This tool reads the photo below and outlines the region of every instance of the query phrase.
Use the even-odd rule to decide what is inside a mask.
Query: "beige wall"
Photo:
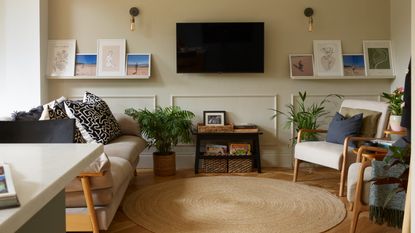
[[[391,90],[393,90],[398,87],[403,87],[405,79],[405,75],[407,70],[409,61],[411,54],[410,46],[411,40],[411,0],[391,0],[391,37],[393,48],[393,53],[395,61],[395,66],[396,80],[392,83]]]
[[[96,52],[96,39],[113,38],[126,38],[128,52],[143,52],[152,54],[152,77],[148,80],[50,80],[48,90],[50,99],[63,95],[71,97],[80,97],[86,89],[106,98],[116,111],[122,111],[126,107],[133,107],[176,104],[193,111],[201,118],[202,110],[213,109],[227,110],[232,121],[257,123],[266,131],[262,139],[263,159],[266,166],[289,166],[291,161],[291,149],[287,146],[291,130],[282,127],[286,120],[281,116],[276,123],[269,118],[273,114],[268,108],[278,107],[281,111],[291,100],[291,96],[305,90],[318,98],[329,93],[341,94],[351,98],[360,98],[378,99],[379,93],[390,90],[391,80],[317,80],[313,81],[291,80],[289,76],[288,53],[312,53],[312,41],[320,39],[342,40],[343,53],[362,53],[362,40],[379,39],[390,39],[390,0],[278,0],[260,0],[256,1],[240,0],[197,0],[116,0],[54,0],[49,2],[49,39],[77,39],[78,52]],[[224,21],[265,21],[265,74],[175,74],[175,22],[201,22]],[[179,158],[183,166],[192,166],[193,147],[179,147]],[[307,20],[302,11],[307,7],[313,7],[315,11],[315,29],[313,33],[307,32]],[[137,19],[137,30],[133,32],[129,31],[129,18],[128,9],[133,6],[139,7],[140,13]]]

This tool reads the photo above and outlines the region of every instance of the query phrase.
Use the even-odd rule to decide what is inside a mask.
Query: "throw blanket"
[[[404,216],[405,198],[406,192],[395,193],[390,201],[385,205],[388,197],[399,184],[386,184],[384,185],[371,185],[370,191],[369,202],[369,216],[371,220],[378,224],[384,224],[385,222],[390,226],[402,228],[403,216]],[[408,166],[403,164],[399,164],[392,166],[389,170],[385,170],[384,166],[387,164],[383,161],[372,160],[372,177],[399,177],[405,170]]]

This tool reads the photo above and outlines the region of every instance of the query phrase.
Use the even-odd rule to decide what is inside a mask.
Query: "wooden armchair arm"
[[[360,146],[358,150],[356,162],[360,162],[362,158],[362,157],[366,158],[370,160],[374,159],[379,160],[383,160],[383,159],[386,155],[388,151],[386,148],[375,147],[371,146]]]
[[[301,137],[303,133],[327,133],[327,130],[321,129],[300,129],[297,135],[297,143],[300,143],[301,141]]]
[[[103,172],[82,172],[77,176],[80,177],[93,177],[104,176],[106,171],[101,171]]]

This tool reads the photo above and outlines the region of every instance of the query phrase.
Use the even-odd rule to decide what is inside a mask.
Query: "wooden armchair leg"
[[[358,219],[361,212],[358,208],[355,208],[352,214],[352,219],[351,226],[349,232],[350,233],[355,233],[357,226]]]
[[[294,171],[293,178],[293,182],[296,182],[297,181],[298,171],[299,166],[300,162],[300,160],[296,159],[295,158],[294,165]]]
[[[91,190],[90,186],[90,182],[89,177],[81,177],[81,181],[85,199],[88,211],[89,216],[91,221],[93,233],[99,233],[99,227],[95,210],[93,202]]]

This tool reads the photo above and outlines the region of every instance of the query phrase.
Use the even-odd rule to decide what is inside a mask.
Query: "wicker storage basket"
[[[233,132],[233,124],[226,125],[222,126],[206,126],[202,124],[198,124],[198,133],[229,133]]]
[[[252,160],[248,158],[230,158],[228,161],[228,172],[231,173],[236,173],[251,172],[252,170]]]
[[[227,159],[225,158],[223,159],[203,159],[202,166],[202,168],[203,172],[208,173],[226,173],[227,171]]]

